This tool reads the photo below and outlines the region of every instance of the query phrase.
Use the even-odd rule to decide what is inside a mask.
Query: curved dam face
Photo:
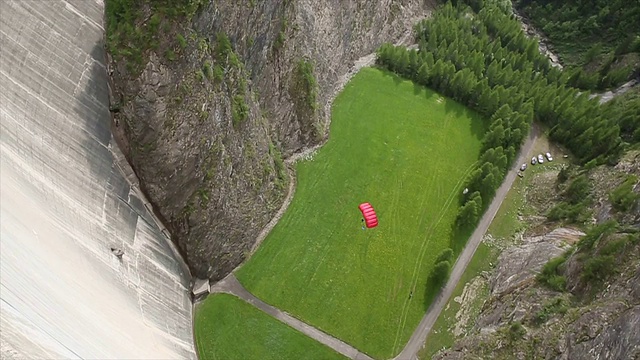
[[[135,179],[111,137],[107,78],[102,44],[104,6],[101,0],[0,0],[0,177],[1,181],[0,246],[0,358],[195,359],[189,272],[138,193]]]

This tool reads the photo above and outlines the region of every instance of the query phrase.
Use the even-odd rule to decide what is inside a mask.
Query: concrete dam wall
[[[110,129],[107,76],[104,64],[103,33],[104,0],[0,0],[0,159],[1,199],[0,225],[0,358],[195,359],[190,291],[190,274],[147,208],[135,185],[135,178],[113,141]]]

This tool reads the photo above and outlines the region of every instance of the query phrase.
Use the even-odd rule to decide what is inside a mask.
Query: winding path
[[[393,359],[400,360],[410,360],[417,359],[417,353],[424,346],[426,339],[434,324],[456,287],[493,219],[517,176],[519,164],[528,162],[528,154],[531,151],[539,133],[538,127],[534,124],[526,141],[521,148],[515,167],[510,170],[501,186],[499,187],[491,204],[481,219],[476,229],[472,234],[454,266],[449,279],[446,285],[429,308],[407,344],[401,353]]]
[[[233,273],[211,287],[210,293],[226,293],[234,295],[284,323],[338,352],[352,359],[361,360],[373,360],[373,359],[344,342],[325,333],[262,301],[245,289],[238,281]]]

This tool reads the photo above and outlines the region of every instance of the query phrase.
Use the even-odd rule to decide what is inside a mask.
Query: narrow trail
[[[512,168],[506,176],[504,181],[497,191],[495,196],[489,207],[481,219],[477,227],[469,239],[464,249],[458,258],[452,270],[451,275],[446,285],[429,308],[407,344],[401,353],[393,359],[400,360],[410,360],[417,359],[417,353],[424,345],[428,335],[441,312],[444,308],[456,287],[474,254],[488,228],[517,176],[519,165],[527,162],[528,156],[539,133],[538,127],[534,124],[526,141],[521,148],[519,156],[516,162],[516,166]]]
[[[273,317],[321,343],[331,348],[341,354],[355,360],[374,360],[348,344],[317,329],[262,301],[253,295],[240,284],[233,273],[232,273],[211,287],[211,293],[225,293],[233,295],[243,300]]]

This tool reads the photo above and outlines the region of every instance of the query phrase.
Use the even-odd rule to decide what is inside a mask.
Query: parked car
[[[550,153],[548,152],[545,154],[548,160],[548,161],[552,161],[553,159]]]
[[[525,163],[520,167],[520,171],[525,171],[527,167],[527,164]]]
[[[534,157],[532,157],[531,162],[532,165],[535,165],[537,163],[537,159],[534,155]]]
[[[517,175],[522,178],[523,178],[523,173],[519,171],[518,170]]]
[[[544,158],[542,154],[540,154],[538,155],[538,159],[537,159],[539,164],[545,163],[544,162]]]

